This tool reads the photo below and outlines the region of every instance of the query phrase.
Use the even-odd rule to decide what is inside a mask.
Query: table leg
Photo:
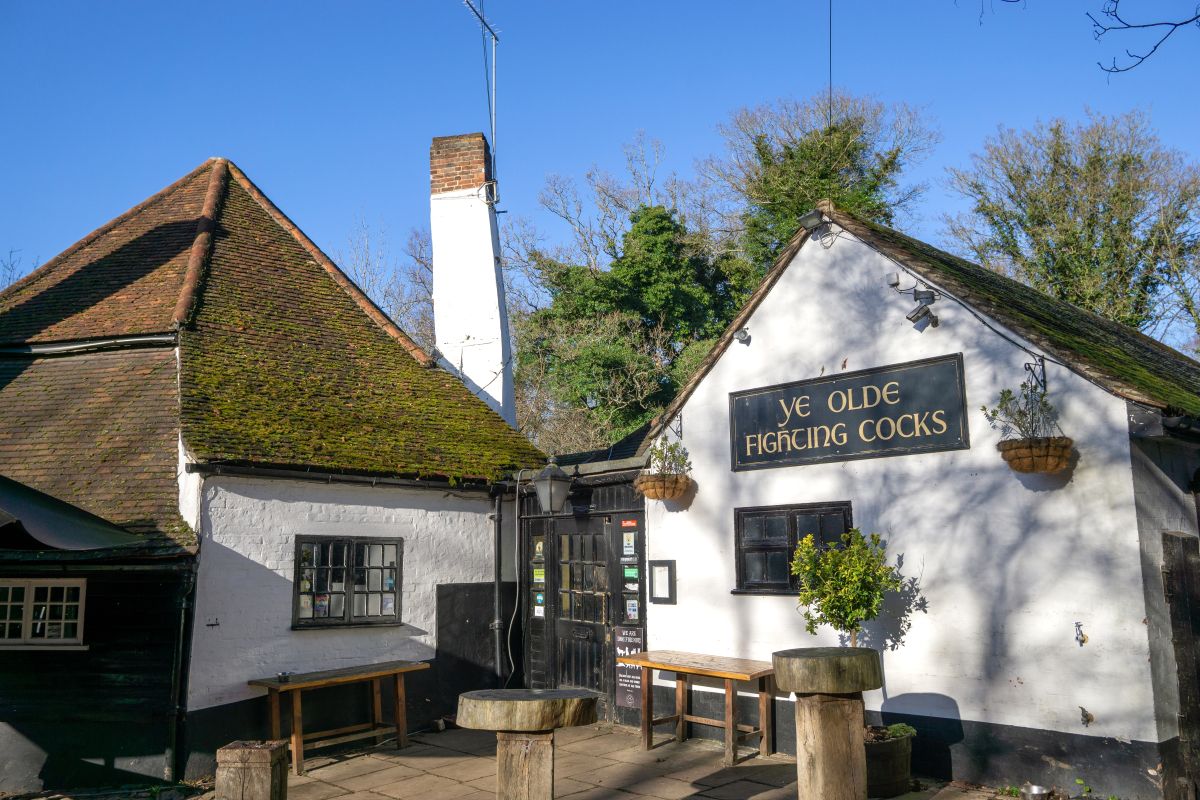
[[[406,714],[406,695],[404,673],[396,673],[394,677],[394,715],[397,732],[397,749],[403,748],[408,745]]]
[[[652,746],[653,728],[652,724],[653,716],[652,669],[648,667],[641,667],[641,734],[643,749],[648,751]]]
[[[277,689],[271,688],[268,692],[270,715],[270,728],[272,740],[281,740],[281,734],[280,694]]]
[[[297,689],[291,692],[292,698],[292,717],[291,748],[294,774],[303,775],[303,732],[301,690]]]
[[[772,680],[770,676],[759,677],[759,726],[761,733],[759,747],[760,755],[767,756],[772,752],[773,708],[773,701]]]
[[[688,689],[689,677],[686,673],[676,673],[675,709],[676,718],[676,729],[675,736],[677,742],[682,742],[686,738],[687,724],[684,717],[687,712]]]
[[[378,729],[382,724],[383,720],[382,711],[382,678],[377,677],[371,681],[372,697],[372,713],[371,720],[374,729]],[[375,738],[376,744],[379,743],[381,736],[377,734]]]
[[[724,766],[734,766],[736,758],[736,692],[734,680],[724,679],[725,697],[724,742],[725,745]]]

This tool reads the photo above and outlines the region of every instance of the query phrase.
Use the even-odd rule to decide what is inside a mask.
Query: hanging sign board
[[[734,471],[969,448],[962,353],[868,370],[844,373],[730,394],[731,463]]]
[[[641,680],[641,670],[640,666],[616,663],[616,706],[628,708],[640,708]],[[628,656],[643,652],[644,648],[643,629],[638,627],[614,627],[616,657]]]

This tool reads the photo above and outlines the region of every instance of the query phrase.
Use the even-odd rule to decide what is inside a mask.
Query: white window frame
[[[86,606],[86,579],[18,578],[0,577],[0,587],[14,588],[24,588],[23,613],[21,633],[22,639],[0,639],[0,650],[87,650],[88,646],[83,643]],[[32,638],[32,632],[34,623],[33,614],[35,588],[51,587],[78,587],[80,591],[78,606],[79,610],[77,621],[77,635],[69,639],[62,638],[58,639]]]

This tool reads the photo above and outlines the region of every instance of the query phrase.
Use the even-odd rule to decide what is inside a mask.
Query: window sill
[[[742,589],[734,589],[729,591],[731,595],[752,595],[779,596],[796,597],[798,590]]]
[[[354,623],[323,625],[292,625],[290,629],[293,631],[334,631],[350,629],[377,628],[402,628],[407,627],[407,624],[402,622],[365,622],[363,623]]]
[[[90,649],[90,645],[74,644],[52,645],[30,644],[20,644],[14,645],[0,644],[0,651],[69,651],[76,652],[87,651]]]

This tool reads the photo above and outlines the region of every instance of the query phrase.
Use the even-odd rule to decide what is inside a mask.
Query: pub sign
[[[730,393],[731,462],[733,471],[969,448],[962,353],[947,356]]]

